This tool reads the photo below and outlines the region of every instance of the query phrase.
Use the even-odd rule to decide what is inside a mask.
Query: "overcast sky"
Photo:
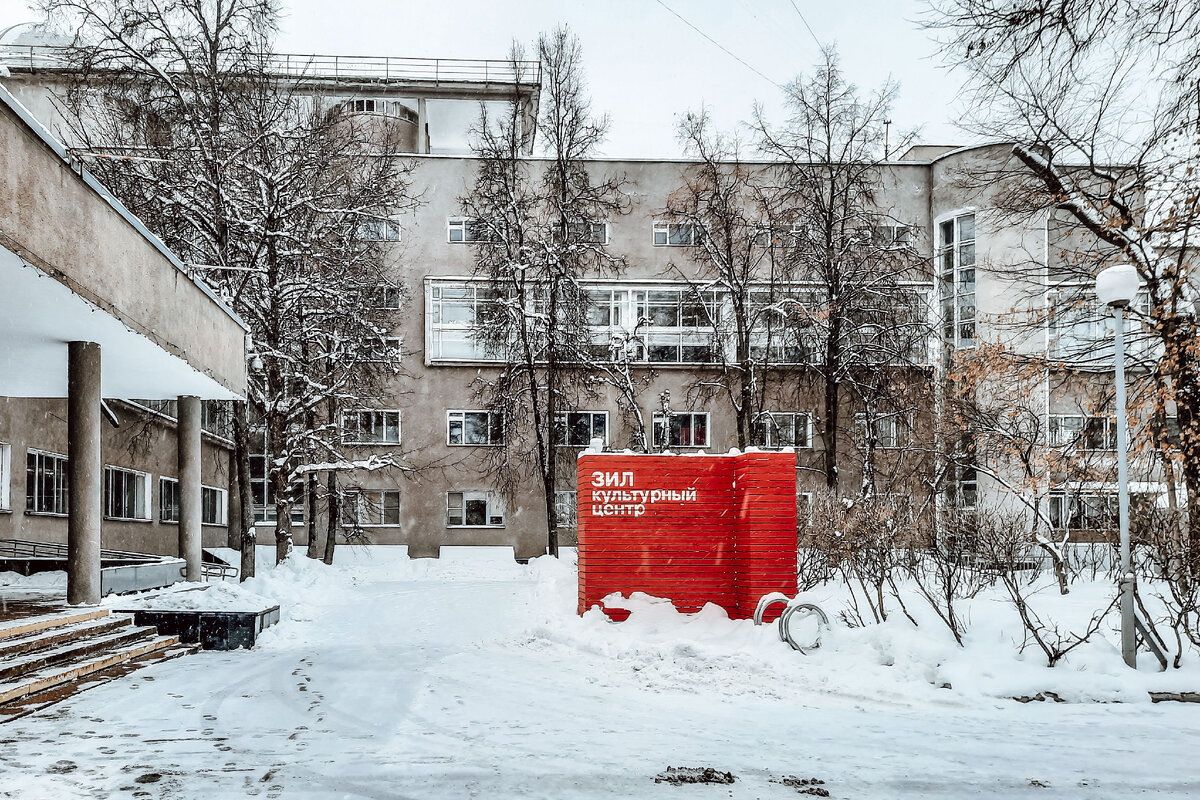
[[[460,0],[451,3],[398,0],[282,0],[285,15],[278,45],[280,52],[461,58],[504,58],[513,38],[529,43],[561,21],[569,24],[582,40],[587,75],[595,109],[611,114],[612,127],[603,155],[630,157],[668,157],[680,154],[673,132],[678,115],[707,104],[720,128],[734,129],[751,115],[754,102],[761,102],[770,118],[781,118],[780,85],[811,68],[818,56],[818,42],[838,46],[844,70],[862,91],[876,88],[891,75],[901,86],[893,116],[895,130],[919,128],[924,143],[953,143],[966,140],[956,129],[958,79],[939,67],[933,41],[916,23],[925,5],[923,0],[695,0]],[[0,28],[33,18],[22,0],[0,0]]]

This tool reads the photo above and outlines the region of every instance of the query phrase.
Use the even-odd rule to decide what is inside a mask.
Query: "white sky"
[[[565,21],[580,37],[595,110],[610,112],[612,125],[604,156],[663,157],[679,155],[673,132],[678,115],[707,103],[719,127],[729,130],[750,117],[754,101],[762,103],[771,118],[781,118],[780,90],[769,81],[783,84],[816,62],[819,41],[838,45],[844,71],[863,91],[878,87],[890,74],[900,83],[900,95],[893,113],[893,131],[919,128],[924,143],[953,143],[967,140],[953,125],[957,112],[958,78],[939,67],[934,44],[918,26],[924,0],[793,0],[755,0],[661,0],[670,8],[767,77],[761,77],[697,33],[656,0],[456,0],[452,3],[402,0],[282,0],[285,15],[278,46],[280,52],[461,58],[504,58],[514,37],[530,45],[539,33]],[[0,27],[34,18],[22,0],[0,0]],[[814,32],[806,30],[801,13]]]

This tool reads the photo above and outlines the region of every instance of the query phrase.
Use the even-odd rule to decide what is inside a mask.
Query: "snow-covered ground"
[[[820,651],[805,657],[778,641],[774,628],[730,621],[714,607],[688,618],[653,600],[634,601],[630,621],[614,625],[596,611],[577,618],[572,566],[541,558],[527,566],[487,556],[411,561],[386,550],[366,553],[345,547],[334,569],[297,558],[244,584],[246,590],[283,604],[283,619],[252,652],[203,653],[148,668],[0,728],[0,796],[24,800],[125,797],[449,798],[468,797],[783,798],[797,794],[784,777],[819,778],[833,798],[1008,796],[1073,797],[1195,797],[1200,791],[1194,753],[1200,752],[1200,709],[1194,705],[1148,702],[1147,689],[1200,690],[1197,670],[1130,673],[1105,637],[1051,671],[1031,650],[1019,658],[997,600],[983,597],[967,609],[972,625],[963,649],[913,605],[920,629],[895,613],[887,623],[855,629],[836,627]],[[712,767],[738,776],[732,785],[673,786],[653,779],[669,766]],[[1110,587],[1083,585],[1071,594],[1080,610],[1103,600]],[[1050,689],[1075,702],[1016,703],[1010,697]],[[836,614],[843,599],[832,589],[811,595]]]

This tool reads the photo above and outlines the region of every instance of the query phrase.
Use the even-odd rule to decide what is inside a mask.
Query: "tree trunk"
[[[254,506],[249,464],[249,440],[248,401],[235,402],[234,429],[236,473],[240,505],[239,512],[239,520],[240,580],[245,580],[255,576],[256,532],[254,525]]]
[[[277,564],[285,560],[293,548],[291,521],[292,500],[290,495],[291,487],[288,482],[288,459],[277,451],[285,440],[284,421],[280,414],[268,414],[267,424],[268,430],[267,440],[268,446],[268,474],[274,494],[276,514],[276,529],[275,536]]]
[[[327,529],[324,552],[324,564],[333,565],[338,528],[340,524],[341,512],[341,499],[337,470],[329,470],[327,477]]]
[[[307,487],[306,496],[308,509],[307,530],[308,536],[306,554],[309,559],[319,560],[322,556],[318,532],[318,512],[319,502],[318,493],[320,484],[318,472],[312,471],[307,474]]]

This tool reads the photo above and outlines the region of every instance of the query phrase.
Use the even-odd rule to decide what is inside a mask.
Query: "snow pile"
[[[191,611],[257,612],[272,608],[277,603],[233,583],[215,582],[199,586],[188,584],[178,584],[170,589],[132,599],[126,598],[114,599],[108,602],[118,605],[123,609],[166,611],[174,610]]]
[[[27,576],[12,571],[0,572],[0,587],[35,590],[52,589],[61,589],[65,591],[67,579],[66,571],[52,571],[40,572]]]

